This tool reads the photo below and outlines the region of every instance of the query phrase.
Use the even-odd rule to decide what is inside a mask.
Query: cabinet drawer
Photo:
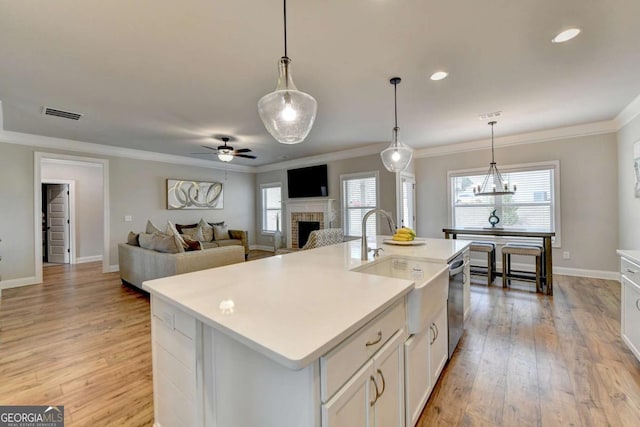
[[[640,358],[640,287],[623,277],[622,282],[622,307],[621,334],[626,343],[637,358]]]
[[[156,297],[152,297],[152,315],[161,321],[170,329],[178,332],[190,339],[193,340],[195,336],[195,319],[177,308]]]
[[[640,266],[637,264],[625,258],[621,258],[621,273],[636,284],[640,286]]]
[[[384,312],[344,341],[320,359],[321,377],[321,398],[324,403],[379,349],[384,345],[387,340],[393,336],[395,332],[403,328],[406,316],[404,300]]]

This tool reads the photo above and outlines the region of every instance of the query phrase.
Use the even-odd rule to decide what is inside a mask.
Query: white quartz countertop
[[[617,250],[618,255],[623,256],[628,259],[636,263],[640,264],[640,250]]]
[[[412,290],[414,284],[409,280],[397,279],[350,271],[372,261],[361,261],[360,256],[360,239],[341,244],[282,255],[144,282],[142,287],[152,294],[179,307],[207,325],[219,330],[290,369],[301,369],[320,357]],[[445,263],[464,250],[469,242],[461,240],[427,239],[424,246],[398,246],[381,243],[385,236],[369,239],[369,247],[384,247],[380,259],[387,256],[398,255]],[[227,308],[233,302],[233,311]]]

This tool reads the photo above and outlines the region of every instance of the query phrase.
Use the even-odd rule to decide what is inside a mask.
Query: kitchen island
[[[376,260],[361,261],[359,240],[336,245],[145,282],[142,287],[151,293],[155,422],[157,426],[323,426],[336,425],[330,420],[339,419],[362,425],[374,425],[373,417],[393,420],[392,425],[405,425],[403,345],[407,337],[406,299],[415,281],[353,271],[393,255],[439,263],[445,268],[448,261],[466,249],[468,242],[442,239],[426,239],[425,245],[407,247],[387,245],[379,238],[369,240],[369,247],[384,247],[383,255]],[[354,406],[341,396],[363,398],[362,410],[347,414]]]

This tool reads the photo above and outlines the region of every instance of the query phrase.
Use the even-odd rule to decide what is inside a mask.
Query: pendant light
[[[390,79],[390,83],[394,86],[394,109],[395,125],[392,132],[392,142],[386,149],[381,152],[382,161],[386,169],[391,172],[400,172],[406,169],[412,158],[413,152],[412,148],[402,143],[398,139],[399,128],[397,121],[397,86],[401,81],[401,77],[394,77]]]
[[[290,69],[291,60],[287,55],[286,0],[284,0],[284,55],[279,62],[279,76],[275,90],[261,98],[258,103],[258,112],[265,127],[272,136],[279,142],[285,144],[295,144],[304,141],[313,126],[317,110],[317,101],[310,95],[298,90],[293,82]]]
[[[508,182],[504,181],[498,169],[494,159],[494,125],[498,122],[492,121],[488,123],[491,127],[491,148],[492,160],[488,171],[482,185],[474,186],[473,190],[475,196],[496,196],[511,195],[515,193],[517,185],[509,186]]]

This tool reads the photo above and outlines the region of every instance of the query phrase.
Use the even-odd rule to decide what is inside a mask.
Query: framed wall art
[[[172,210],[219,209],[223,209],[223,184],[219,182],[207,182],[167,179],[167,209]]]

